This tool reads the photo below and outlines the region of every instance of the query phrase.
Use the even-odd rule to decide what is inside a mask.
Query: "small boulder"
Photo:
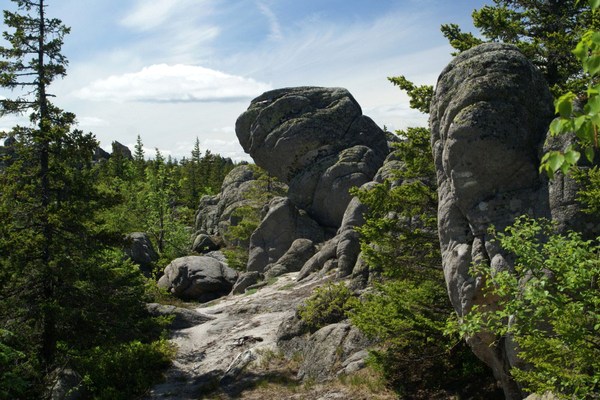
[[[274,264],[270,265],[265,272],[266,277],[274,277],[282,275],[286,273],[300,271],[303,266],[315,253],[315,247],[312,241],[308,239],[297,239],[292,244],[285,254]]]
[[[263,275],[256,271],[250,271],[241,274],[236,282],[233,287],[231,294],[240,294],[244,293],[246,289],[255,284],[261,279]]]
[[[186,256],[174,260],[164,269],[164,274],[158,282],[158,286],[167,290],[177,297],[186,300],[194,300],[202,302],[206,302],[228,294],[231,290],[238,277],[238,273],[221,262],[211,257],[201,256]]]
[[[317,382],[322,382],[328,380],[353,362],[358,361],[356,354],[364,350],[369,344],[368,340],[354,327],[345,322],[328,325],[315,332],[309,339],[304,352],[304,359],[298,373],[298,379],[313,379]]]
[[[197,235],[192,246],[192,251],[199,253],[205,253],[218,250],[220,247],[215,239],[209,235],[201,233]]]

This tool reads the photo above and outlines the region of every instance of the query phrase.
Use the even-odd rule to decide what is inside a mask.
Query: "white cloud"
[[[257,4],[261,12],[267,19],[269,23],[270,31],[270,37],[271,39],[279,41],[283,39],[283,35],[282,31],[281,26],[277,17],[273,11],[265,4],[262,2],[260,2]]]
[[[272,88],[269,84],[258,82],[252,79],[233,75],[203,67],[179,64],[175,65],[158,64],[147,67],[138,72],[111,76],[105,79],[98,80],[75,92],[75,96],[89,100],[125,102],[137,101],[142,102],[190,102],[229,101],[252,98]]]
[[[78,126],[81,128],[87,128],[87,129],[99,127],[105,127],[110,125],[109,122],[101,118],[93,117],[88,117],[84,116],[82,117],[77,117]]]
[[[168,21],[173,20],[173,15],[186,8],[191,4],[188,0],[139,0],[132,11],[121,20],[121,24],[129,28],[144,31],[156,28]],[[196,5],[201,7],[206,5],[206,0],[200,4],[196,1]]]

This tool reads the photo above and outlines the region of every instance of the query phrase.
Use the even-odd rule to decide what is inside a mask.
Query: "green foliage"
[[[248,263],[248,251],[246,248],[238,246],[234,246],[222,250],[226,258],[228,266],[239,271],[245,271]]]
[[[576,44],[587,30],[597,28],[600,22],[598,14],[592,11],[587,2],[578,0],[550,1],[533,2],[526,0],[494,0],[494,5],[486,5],[472,13],[474,27],[479,29],[485,40],[515,44],[543,73],[552,90],[556,94],[566,89],[580,92],[583,88],[581,66],[570,51]],[[456,24],[443,24],[441,30],[452,46],[460,52],[466,50],[484,41],[469,33],[463,33]]]
[[[112,346],[95,347],[78,357],[76,364],[79,370],[84,372],[82,385],[85,391],[91,399],[104,400],[128,400],[137,397],[147,391],[150,386],[161,378],[161,371],[170,364],[170,360],[174,355],[174,350],[167,340],[162,339],[148,343],[143,343],[138,340]]]
[[[0,329],[0,399],[6,400],[24,397],[29,385],[25,377],[31,376],[31,372],[27,371],[28,366],[26,363],[26,357],[25,353],[16,349],[15,335],[7,330]]]
[[[369,265],[372,270],[382,272],[389,277],[406,278],[410,276],[432,273],[437,276],[441,259],[437,234],[437,194],[435,184],[435,174],[429,142],[429,131],[424,128],[411,128],[397,133],[404,140],[396,145],[395,156],[403,162],[403,166],[395,172],[394,177],[367,190],[355,190],[351,192],[358,197],[362,203],[368,205],[369,209],[365,224],[357,229],[362,238],[361,243],[362,256]]]
[[[417,86],[413,83],[409,81],[403,76],[396,77],[389,77],[387,79],[402,90],[406,91],[410,99],[409,103],[411,108],[418,110],[423,113],[427,114],[429,111],[431,100],[433,96],[433,86],[429,85],[425,85]]]
[[[376,286],[376,290],[363,298],[360,303],[356,302],[350,314],[351,322],[369,337],[381,343],[381,348],[371,352],[371,361],[376,368],[382,372],[388,384],[402,395],[412,398],[420,396],[428,398],[427,394],[444,391],[448,397],[450,393],[467,393],[473,390],[481,395],[484,385],[490,383],[490,373],[472,353],[468,346],[455,336],[450,338],[445,335],[445,322],[451,310],[441,272],[437,280],[427,279],[423,282],[412,282],[408,280],[392,280]],[[478,382],[479,388],[470,387],[470,382]]]
[[[600,169],[596,166],[588,170],[575,169],[573,175],[582,188],[578,193],[578,201],[585,207],[582,211],[592,214],[600,213]]]
[[[429,141],[429,131],[424,128],[410,128],[398,133],[402,141],[395,146],[396,159],[401,160],[401,165],[392,178],[367,190],[361,189],[353,192],[369,208],[364,225],[357,229],[361,235],[362,256],[373,273],[383,274],[382,282],[376,285],[373,292],[351,303],[353,310],[349,312],[352,323],[367,335],[380,343],[381,349],[372,353],[375,366],[382,371],[388,383],[403,396],[416,397],[418,393],[424,398],[437,391],[444,391],[448,395],[452,393],[466,393],[470,390],[468,383],[474,379],[489,383],[489,373],[458,338],[450,338],[444,335],[445,322],[452,309],[448,299],[441,267],[441,257],[436,227],[437,203],[434,168]]]
[[[504,232],[496,234],[499,245],[516,256],[515,271],[499,271],[494,273],[486,266],[474,266],[475,272],[484,278],[486,295],[497,299],[497,310],[476,305],[457,327],[464,337],[483,330],[494,332],[499,337],[511,336],[519,347],[519,357],[528,365],[511,371],[517,381],[530,391],[540,393],[551,391],[565,398],[594,398],[600,388],[600,291],[598,285],[600,277],[600,246],[597,241],[584,241],[578,233],[556,234],[551,224],[543,220],[537,221],[523,216]]]
[[[572,52],[583,66],[583,70],[590,76],[587,92],[587,101],[582,108],[573,105],[579,99],[573,92],[569,92],[559,97],[555,102],[555,109],[559,117],[554,120],[550,126],[550,131],[552,135],[575,133],[578,147],[583,150],[585,157],[591,164],[594,160],[596,151],[598,147],[598,128],[600,124],[600,85],[597,79],[600,75],[600,32],[594,31],[588,31],[583,35],[576,48]],[[564,175],[574,168],[581,157],[581,153],[571,146],[565,152],[553,151],[546,153],[541,160],[540,172],[545,171],[551,179],[559,169]]]
[[[338,322],[344,319],[346,313],[351,307],[353,302],[349,301],[354,297],[352,291],[342,282],[335,284],[330,282],[314,290],[314,291],[309,299],[297,309],[300,317],[311,331],[315,331],[327,325]]]
[[[443,24],[441,27],[441,31],[448,40],[452,47],[459,51],[451,54],[454,56],[484,42],[482,40],[476,37],[471,33],[466,33],[461,31],[460,27],[456,24]]]
[[[3,33],[9,48],[0,47],[0,86],[13,90],[28,88],[14,98],[0,101],[0,116],[13,112],[31,111],[29,127],[16,127],[8,134],[11,138],[10,151],[4,153],[0,173],[0,324],[0,393],[5,397],[39,399],[47,389],[48,380],[56,369],[71,365],[95,347],[105,348],[143,339],[149,342],[158,336],[162,327],[149,317],[145,308],[144,282],[138,269],[123,260],[122,252],[114,247],[118,238],[104,221],[106,209],[118,200],[118,196],[104,197],[105,189],[98,182],[100,175],[92,163],[92,156],[98,144],[93,135],[72,129],[76,116],[56,108],[48,100],[51,96],[47,91],[54,78],[65,76],[67,60],[60,52],[64,35],[69,31],[59,20],[45,18],[46,6],[42,0],[16,0],[16,13],[5,12],[5,25],[14,31]],[[108,166],[113,174],[123,179],[130,173],[128,163],[123,157],[116,156]]]

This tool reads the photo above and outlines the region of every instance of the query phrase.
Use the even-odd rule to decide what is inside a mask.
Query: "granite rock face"
[[[248,271],[257,271],[262,273],[268,265],[276,262],[285,254],[296,239],[308,239],[316,244],[324,241],[324,230],[302,210],[298,209],[287,197],[276,197],[269,203],[265,217],[250,238],[249,258],[247,267]]]
[[[196,228],[199,232],[210,235],[217,235],[226,241],[226,244],[232,244],[248,246],[248,243],[227,243],[227,238],[225,234],[229,226],[235,225],[239,222],[233,212],[240,207],[247,206],[257,206],[254,198],[256,193],[264,190],[258,180],[259,174],[256,169],[248,165],[240,165],[232,170],[224,179],[220,193],[213,196],[205,196],[201,199],[196,218]],[[273,182],[273,191],[284,193],[287,188],[279,182]],[[259,208],[264,205],[258,205]]]
[[[481,292],[482,280],[469,274],[469,268],[473,263],[486,262],[496,271],[513,269],[511,258],[491,240],[488,229],[492,224],[500,231],[513,222],[516,216],[525,214],[535,217],[551,217],[547,181],[538,173],[539,152],[553,115],[552,97],[542,76],[516,47],[502,44],[484,44],[462,53],[451,62],[440,75],[431,106],[430,120],[433,153],[436,166],[439,199],[438,224],[445,277],[451,301],[459,316],[464,315],[475,305],[485,303]],[[494,344],[496,337],[483,333],[470,339],[469,343],[476,355],[489,365],[503,385],[507,399],[522,399],[520,391],[508,372],[516,360],[513,346],[505,341]]]
[[[236,134],[245,151],[250,154],[257,164],[289,185],[288,196],[296,206],[306,211],[321,225],[337,229],[341,223],[344,212],[351,198],[348,190],[352,187],[361,185],[371,180],[383,162],[389,151],[385,134],[371,119],[363,115],[360,106],[347,90],[339,88],[299,87],[270,91],[253,100],[248,110],[239,117],[236,123]]]

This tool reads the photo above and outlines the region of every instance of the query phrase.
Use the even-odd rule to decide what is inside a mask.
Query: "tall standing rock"
[[[306,211],[321,225],[336,229],[340,226],[345,209],[351,199],[348,189],[371,181],[389,152],[385,134],[371,119],[363,115],[360,106],[347,90],[339,88],[299,87],[270,91],[253,100],[248,110],[239,117],[236,123],[236,134],[245,151],[250,154],[257,164],[289,185],[288,196],[297,207]]]
[[[512,223],[517,216],[525,214],[535,217],[550,217],[547,183],[538,173],[539,151],[553,115],[552,98],[543,77],[516,47],[498,43],[480,45],[457,56],[441,73],[432,102],[430,119],[433,153],[437,171],[439,201],[438,224],[445,277],[451,301],[459,316],[465,315],[473,306],[490,300],[482,296],[480,279],[469,274],[472,263],[487,262],[495,271],[512,269],[512,259],[489,237],[488,228],[493,225],[500,230]],[[476,355],[489,365],[502,383],[507,399],[521,399],[521,392],[507,371],[517,361],[511,344],[485,333],[470,338],[469,343]]]

